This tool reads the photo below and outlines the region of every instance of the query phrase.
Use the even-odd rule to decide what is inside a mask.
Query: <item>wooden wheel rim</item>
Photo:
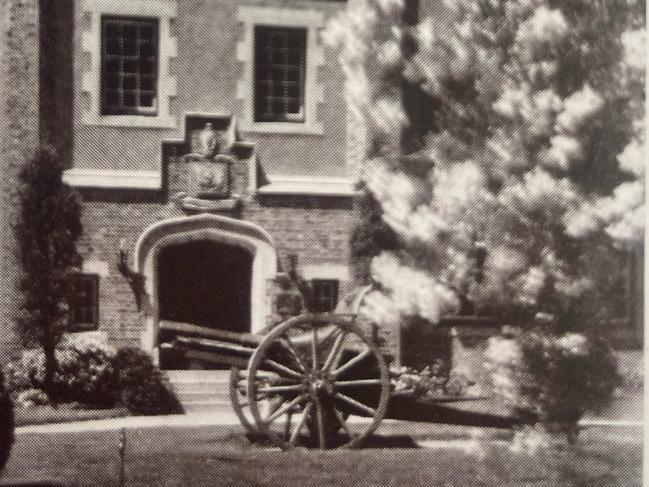
[[[234,365],[230,370],[230,398],[234,411],[243,427],[245,428],[247,432],[253,436],[253,437],[259,435],[259,432],[253,424],[254,418],[249,410],[250,404],[249,400],[245,405],[247,398],[244,398],[239,388],[239,382],[242,380],[241,375],[241,369]],[[248,417],[243,409],[248,408]]]
[[[380,387],[380,392],[377,405],[373,410],[370,423],[362,428],[361,433],[355,436],[349,435],[349,441],[335,448],[352,448],[356,447],[377,429],[386,413],[390,394],[390,379],[387,365],[379,349],[353,321],[353,317],[345,318],[333,315],[302,315],[290,319],[274,328],[262,341],[251,357],[248,366],[248,376],[247,391],[250,402],[250,410],[255,421],[257,430],[275,444],[283,449],[290,449],[296,446],[293,442],[286,440],[273,431],[262,417],[257,398],[256,400],[258,390],[257,373],[261,365],[265,362],[268,349],[277,339],[284,336],[292,328],[302,328],[306,325],[312,329],[333,325],[345,333],[355,335],[368,348],[355,357],[365,354],[373,357],[378,366],[379,376],[375,380]],[[308,407],[314,405],[314,400],[307,395],[306,402]],[[319,447],[324,448],[321,442]],[[293,372],[301,373],[294,369]],[[299,429],[304,427],[299,425]]]

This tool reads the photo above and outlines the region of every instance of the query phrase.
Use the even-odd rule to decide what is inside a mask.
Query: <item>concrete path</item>
[[[110,431],[124,429],[141,429],[163,427],[228,426],[239,426],[240,422],[234,413],[220,413],[198,412],[180,415],[154,416],[135,416],[76,422],[22,426],[16,428],[16,435],[27,434],[68,433],[88,431]],[[587,419],[580,422],[580,426],[585,428],[594,427],[629,428],[642,428],[644,423],[639,421],[593,419]],[[369,420],[365,418],[353,417],[349,420],[355,423],[362,423]],[[396,420],[384,420],[382,424],[397,424],[405,422]],[[423,424],[421,423],[408,423],[412,424]]]

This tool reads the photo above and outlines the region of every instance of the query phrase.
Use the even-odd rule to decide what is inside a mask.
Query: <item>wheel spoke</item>
[[[335,396],[336,398],[353,406],[363,411],[373,417],[376,412],[376,410],[369,407],[350,397],[340,393],[336,393]]]
[[[350,439],[352,438],[352,434],[348,427],[345,419],[342,414],[338,410],[334,408],[334,411],[338,421],[347,434]]]
[[[302,381],[302,375],[298,372],[279,363],[271,359],[265,358],[264,363],[274,368],[278,372],[282,372],[286,375],[295,379],[298,379],[298,381]]]
[[[258,388],[257,392],[262,393],[267,393],[274,394],[272,393],[291,392],[298,392],[303,390],[305,387],[299,384],[294,385],[286,385],[272,386],[262,387]]]
[[[265,425],[269,425],[276,419],[307,398],[306,394],[297,397],[291,401],[280,408],[279,408],[265,420]]]
[[[335,382],[335,387],[351,387],[360,386],[377,385],[381,385],[381,379],[359,379],[355,380],[341,381]]]
[[[310,413],[314,403],[309,403],[305,408],[303,412],[302,416],[295,429],[290,436],[289,441],[291,444],[295,444],[295,442],[299,436],[300,432],[306,423],[308,416]]]
[[[306,372],[306,369],[302,360],[299,356],[294,347],[290,339],[286,334],[282,338],[286,343],[287,349],[291,355],[295,360],[296,363],[302,372]]]
[[[328,372],[333,365],[339,353],[347,334],[347,332],[342,329],[340,333],[336,338],[336,340],[323,366],[323,371]]]
[[[326,443],[324,423],[324,417],[321,404],[317,397],[315,400],[316,407],[317,423],[318,436],[319,446],[320,449],[326,449]]]
[[[348,370],[356,365],[373,352],[368,348],[338,368],[333,371],[332,376],[335,378],[342,373]]]
[[[318,343],[318,338],[317,327],[313,325],[312,332],[312,341],[311,345],[312,353],[312,372],[316,372],[318,369],[318,351],[317,347]]]

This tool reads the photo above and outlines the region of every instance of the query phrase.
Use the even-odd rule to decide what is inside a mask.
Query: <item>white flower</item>
[[[591,88],[587,83],[584,87],[564,100],[563,111],[557,116],[557,130],[566,133],[571,134],[577,131],[603,108],[604,104],[604,100],[601,95]]]
[[[583,335],[578,333],[568,333],[560,337],[556,342],[556,344],[565,351],[571,354],[576,355],[585,356],[588,352],[588,342],[587,338]]]
[[[632,31],[627,31],[622,34],[621,38],[624,49],[624,60],[627,65],[633,68],[640,69],[645,69],[647,59],[646,54],[646,36],[645,29],[639,29]]]
[[[576,238],[582,238],[596,231],[601,228],[601,220],[593,210],[592,206],[588,205],[585,205],[577,209],[569,211],[564,215],[563,220],[566,234]]]
[[[637,140],[632,140],[617,157],[618,160],[622,169],[632,173],[639,177],[644,175],[645,166],[647,158],[646,150],[644,144]]]
[[[537,299],[540,292],[544,285],[547,276],[544,270],[539,267],[531,267],[521,278],[517,280],[519,297],[519,300],[527,304],[536,304]]]
[[[564,16],[559,9],[555,9],[551,10],[544,6],[535,9],[531,17],[521,24],[517,33],[516,39],[522,46],[530,47],[534,49],[543,45],[558,45],[569,33],[569,26]]]

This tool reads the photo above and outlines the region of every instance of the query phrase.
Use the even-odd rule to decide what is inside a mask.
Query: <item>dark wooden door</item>
[[[252,262],[252,255],[244,249],[209,241],[198,241],[176,246],[167,247],[160,252],[158,265],[159,301],[159,319],[179,321],[217,329],[238,332],[250,332],[250,305]]]

